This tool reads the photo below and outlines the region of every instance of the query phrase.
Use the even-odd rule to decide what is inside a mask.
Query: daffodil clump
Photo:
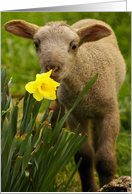
[[[36,76],[36,80],[25,85],[27,90],[23,96],[15,102],[14,101],[10,93],[11,84],[12,78],[7,82],[6,69],[7,68],[3,68],[1,75],[1,192],[6,192],[66,192],[70,183],[71,185],[71,180],[80,164],[81,160],[79,162],[67,182],[61,183],[56,182],[56,176],[60,171],[63,167],[80,148],[83,144],[87,138],[87,135],[82,136],[80,133],[78,136],[78,126],[73,133],[67,130],[62,128],[68,116],[79,102],[92,86],[95,82],[97,78],[96,74],[89,83],[85,87],[81,93],[76,100],[72,108],[57,122],[53,132],[50,123],[54,111],[50,111],[49,107],[51,100],[56,98],[56,90],[59,84],[50,78],[51,71],[40,75],[38,73]],[[50,99],[45,110],[40,122],[36,122],[38,113],[43,102],[42,98],[46,98]],[[23,98],[23,113],[19,114],[19,103]],[[32,94],[28,95],[28,92]]]
[[[34,81],[32,81],[26,84],[25,88],[29,93],[33,93],[33,97],[38,101],[40,101],[44,98],[51,100],[55,100],[56,98],[56,93],[57,87],[61,84],[57,82],[50,78],[50,77],[52,70],[50,70],[50,71],[46,73],[38,74],[36,76],[36,80]]]

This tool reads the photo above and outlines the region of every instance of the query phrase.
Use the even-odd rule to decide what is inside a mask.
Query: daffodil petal
[[[34,92],[36,89],[36,82],[34,81],[32,81],[30,82],[25,85],[25,89],[30,93],[34,93]]]
[[[51,100],[55,100],[56,98],[56,94],[55,93],[51,95],[53,96],[47,96],[49,97],[45,96],[43,97],[46,99]]]
[[[45,76],[45,78],[49,78],[51,74],[52,70],[48,71],[47,73],[43,73],[40,75]],[[51,79],[51,78],[50,77],[50,79]]]
[[[55,86],[53,87],[57,87],[61,84],[57,82],[50,78],[48,81],[48,84]]]
[[[36,76],[36,80],[41,79],[41,81],[49,78],[52,79],[50,77],[52,70],[48,71],[47,73],[37,74]]]
[[[57,98],[55,97],[56,98],[50,97],[43,97],[46,99],[51,100],[55,100]]]
[[[33,93],[33,96],[37,101],[41,101],[42,100],[44,96],[37,90]]]

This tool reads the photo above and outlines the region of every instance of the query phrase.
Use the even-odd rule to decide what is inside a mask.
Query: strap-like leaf
[[[29,139],[26,146],[28,148],[26,149],[25,150],[23,158],[22,167],[21,175],[22,175],[26,168],[29,161],[30,156],[32,148],[31,145],[32,134],[29,138]]]
[[[6,79],[6,67],[4,67],[1,73],[1,93],[3,93],[5,81]]]

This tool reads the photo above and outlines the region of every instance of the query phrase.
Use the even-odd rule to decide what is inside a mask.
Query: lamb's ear
[[[34,34],[38,31],[39,27],[36,25],[26,22],[22,20],[14,20],[10,21],[4,24],[4,29],[9,32],[17,36],[30,39],[33,39]]]
[[[77,34],[79,35],[80,39],[80,44],[85,43],[83,42],[95,41],[101,39],[101,38],[109,36],[112,32],[111,30],[104,26],[103,25],[95,24],[96,25],[91,25],[81,28],[77,30]]]

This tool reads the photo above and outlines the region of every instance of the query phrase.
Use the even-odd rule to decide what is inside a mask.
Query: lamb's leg
[[[92,147],[89,142],[89,141],[88,137],[87,139],[83,145],[80,149],[75,155],[74,158],[76,163],[76,165],[81,157],[82,159],[82,161],[80,165],[78,171],[79,169],[80,179],[81,177],[82,191],[84,192],[93,191],[93,192],[98,190],[98,185],[96,183],[94,175],[94,151]],[[68,124],[71,130],[74,131],[78,124],[79,122],[80,124],[79,129],[79,133],[82,133],[83,136],[87,131],[88,134],[88,121],[84,121],[80,122],[72,115],[71,114],[68,118]]]
[[[119,114],[117,109],[116,111],[112,111],[109,115],[108,113],[102,118],[96,120],[96,125],[98,129],[99,139],[98,143],[98,147],[95,156],[95,164],[98,174],[99,174],[100,186],[101,187],[106,184],[113,180],[116,172],[116,168],[117,166],[115,150],[116,142],[117,137],[119,129]]]
[[[75,162],[78,163],[79,159],[82,158],[82,159],[81,166],[80,164],[78,171],[79,169],[80,179],[81,177],[82,191],[85,192],[94,192],[98,190],[98,187],[95,180],[94,173],[94,152],[92,146],[88,143],[90,142],[86,141],[79,151],[75,154],[74,159],[75,157]]]

